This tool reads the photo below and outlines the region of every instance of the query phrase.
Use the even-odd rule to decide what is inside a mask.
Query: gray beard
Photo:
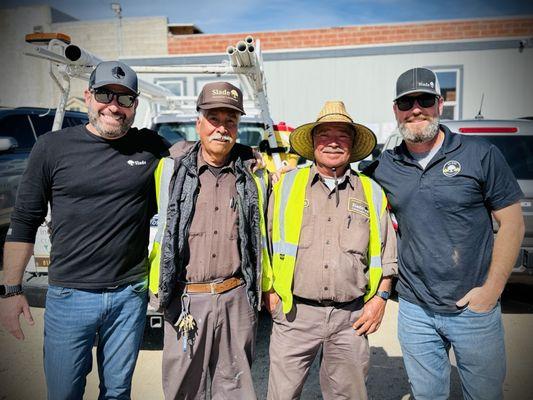
[[[125,135],[131,127],[134,121],[135,114],[128,118],[126,117],[118,127],[114,129],[105,129],[99,122],[99,115],[98,111],[89,108],[88,113],[89,122],[95,127],[100,136],[106,139],[117,139]]]
[[[422,143],[430,141],[438,134],[439,128],[440,118],[436,117],[431,119],[429,124],[424,128],[420,131],[412,132],[406,125],[406,123],[398,123],[398,129],[401,135],[405,141],[412,143]]]

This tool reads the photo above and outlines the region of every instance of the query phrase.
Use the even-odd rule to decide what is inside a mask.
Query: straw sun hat
[[[343,101],[327,101],[320,112],[315,122],[302,125],[295,129],[290,135],[290,142],[291,148],[301,156],[309,160],[314,160],[314,150],[312,134],[312,130],[319,125],[327,122],[345,123],[351,125],[356,132],[349,162],[353,162],[361,160],[370,155],[377,142],[376,137],[370,129],[360,124],[355,123],[347,112]]]

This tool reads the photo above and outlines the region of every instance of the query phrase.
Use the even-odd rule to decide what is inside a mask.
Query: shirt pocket
[[[189,237],[198,237],[205,236],[207,229],[207,224],[208,218],[212,218],[213,214],[208,212],[208,206],[207,201],[198,201],[195,206],[194,215],[192,216],[192,220],[191,225],[189,231]]]
[[[306,224],[302,225],[302,226],[299,238],[298,247],[304,249],[308,248],[312,245],[313,241],[314,231],[314,225],[316,225],[312,223],[310,224]]]
[[[357,254],[366,255],[369,242],[369,219],[361,215],[354,213],[352,213],[347,216],[346,221],[341,230],[339,242],[342,252],[349,254]]]
[[[458,176],[456,176],[446,181],[436,181],[430,188],[431,194],[436,208],[445,210],[449,212],[457,212],[471,207],[477,204],[483,204],[483,196],[478,183],[474,179]]]

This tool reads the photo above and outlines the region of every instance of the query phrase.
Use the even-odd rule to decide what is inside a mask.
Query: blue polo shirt
[[[397,288],[400,296],[406,300],[438,312],[457,312],[456,302],[471,289],[484,284],[490,264],[494,240],[492,226],[491,211],[501,209],[520,200],[523,194],[509,166],[496,146],[480,138],[465,136],[452,133],[447,127],[441,125],[440,129],[446,134],[442,146],[424,170],[409,153],[404,143],[391,150],[385,151],[365,172],[370,173],[377,182],[383,186],[398,222],[398,243],[399,277]]]

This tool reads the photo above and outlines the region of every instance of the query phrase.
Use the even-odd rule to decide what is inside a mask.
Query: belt
[[[243,284],[244,280],[241,278],[232,277],[218,282],[194,283],[189,283],[185,284],[185,293],[203,293],[220,294],[226,292],[239,286]]]
[[[337,302],[333,300],[316,300],[308,299],[293,295],[293,298],[296,302],[312,306],[321,307],[330,307],[341,308],[362,300],[362,296],[353,300],[345,302]]]

